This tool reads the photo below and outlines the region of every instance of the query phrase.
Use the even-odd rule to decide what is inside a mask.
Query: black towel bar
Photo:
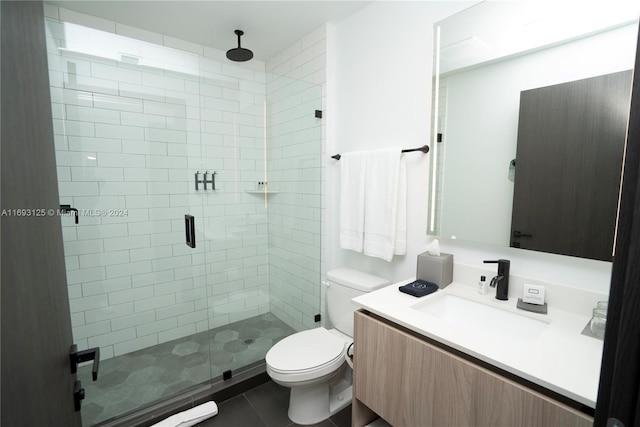
[[[412,152],[416,151],[420,151],[426,154],[427,153],[429,152],[429,147],[428,145],[424,145],[424,146],[417,148],[410,149],[406,149],[402,150],[402,153]],[[340,160],[341,156],[340,154],[336,154],[330,157],[336,160]]]

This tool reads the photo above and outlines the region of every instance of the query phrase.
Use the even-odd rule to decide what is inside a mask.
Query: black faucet
[[[498,263],[498,268],[497,275],[493,277],[490,283],[490,287],[496,287],[496,299],[501,300],[508,300],[509,275],[510,265],[510,261],[505,259],[500,259],[498,260],[485,260],[484,263]]]

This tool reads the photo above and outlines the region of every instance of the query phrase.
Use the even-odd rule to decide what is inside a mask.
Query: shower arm
[[[238,48],[241,48],[241,36],[245,33],[241,30],[236,30],[234,31],[237,36],[238,46]]]

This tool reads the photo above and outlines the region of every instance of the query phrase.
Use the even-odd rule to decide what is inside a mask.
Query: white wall
[[[376,2],[335,25],[329,36],[328,75],[328,124],[327,149],[329,155],[344,152],[398,146],[413,148],[429,143],[430,125],[433,23],[468,6],[473,2]],[[339,163],[329,159],[326,170],[327,200],[327,269],[345,266],[360,268],[388,279],[400,279],[415,274],[417,254],[422,253],[427,242],[426,229],[427,209],[428,155],[417,152],[406,154],[408,178],[408,237],[407,256],[394,256],[391,263],[340,248],[338,236],[339,198]]]
[[[409,148],[421,146],[429,141],[432,69],[432,24],[470,5],[462,2],[382,2],[373,4],[334,26],[328,34],[328,109],[329,115],[327,143],[328,152],[334,153],[399,145]],[[360,268],[392,280],[401,280],[415,274],[417,256],[431,239],[426,234],[428,187],[428,155],[414,153],[406,155],[409,183],[408,251],[406,256],[396,257],[389,263],[353,252],[340,249],[338,237],[339,197],[339,168],[337,163],[328,163],[326,207],[327,211],[327,269],[345,266]],[[443,250],[454,254],[455,262],[481,267],[483,259],[507,258],[512,260],[511,269],[512,274],[605,292],[609,286],[610,263],[606,263],[493,246],[467,243],[451,240],[441,240]]]

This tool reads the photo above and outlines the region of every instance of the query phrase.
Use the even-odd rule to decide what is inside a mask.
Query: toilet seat
[[[339,336],[331,333],[324,328],[317,328],[293,334],[276,343],[268,352],[265,359],[269,374],[274,380],[289,381],[300,381],[309,380],[333,373],[345,362],[346,342]]]

